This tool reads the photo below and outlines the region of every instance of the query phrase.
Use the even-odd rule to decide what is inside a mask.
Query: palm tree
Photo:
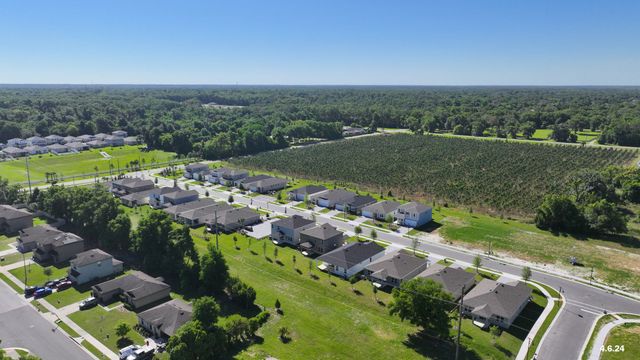
[[[274,260],[275,258],[277,261],[278,252],[278,248],[276,247],[274,247],[274,254],[273,252],[274,256]]]
[[[234,246],[237,250],[237,240],[238,242],[237,236],[234,235],[233,238],[234,244]]]

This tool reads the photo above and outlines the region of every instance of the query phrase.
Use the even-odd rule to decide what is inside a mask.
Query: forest
[[[537,129],[554,129],[553,140],[570,142],[576,138],[570,134],[587,129],[599,132],[599,143],[640,146],[640,87],[599,88],[591,87],[390,87],[226,86],[0,86],[0,143],[15,137],[56,134],[74,136],[122,129],[143,138],[149,147],[210,159],[250,154],[287,147],[304,139],[336,139],[342,137],[342,125],[353,125],[375,129],[379,127],[408,128],[416,132],[451,132],[457,134],[482,136],[488,132],[500,137],[531,134]]]

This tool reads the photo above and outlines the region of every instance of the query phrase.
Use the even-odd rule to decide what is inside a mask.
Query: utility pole
[[[24,253],[22,253],[23,262],[24,276],[24,282],[25,290],[26,292],[27,282],[27,275],[26,262]]]
[[[217,211],[218,210],[214,211],[215,222],[215,226],[216,244],[216,249],[219,250],[218,235],[218,220]]]
[[[29,192],[30,198],[32,195],[31,183],[30,176],[30,171],[28,159],[30,158],[27,155],[25,158],[27,175],[28,181]]]
[[[461,330],[462,313],[463,303],[463,299],[465,292],[465,287],[463,284],[462,288],[460,300],[459,312],[458,325],[457,333],[456,346],[455,359],[458,360],[459,356],[459,349]]]
[[[590,284],[592,284],[593,277],[593,273],[594,269],[592,265],[591,269],[590,278]]]

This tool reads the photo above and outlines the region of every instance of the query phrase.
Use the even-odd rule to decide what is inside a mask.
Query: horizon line
[[[337,83],[331,84],[323,84],[319,83],[307,84],[256,83],[165,83],[77,83],[72,82],[68,83],[0,83],[0,87],[12,86],[166,86],[177,87],[182,86],[195,87],[199,86],[208,87],[213,86],[236,87],[259,86],[266,87],[270,86],[275,87],[379,87],[640,87],[640,84],[359,84],[347,83],[341,84]]]

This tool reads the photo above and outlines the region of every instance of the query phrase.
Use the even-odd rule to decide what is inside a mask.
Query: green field
[[[96,171],[94,167],[98,166],[98,171],[107,173],[111,170],[115,175],[119,169],[126,172],[129,162],[137,160],[149,166],[155,163],[166,162],[175,158],[175,154],[157,150],[146,152],[135,146],[124,146],[111,148],[93,149],[76,154],[60,155],[47,154],[30,156],[29,163],[31,182],[45,181],[47,172],[54,172],[60,177],[74,176],[88,174],[84,177],[92,177]],[[7,178],[11,182],[27,182],[25,159],[19,159],[0,163],[0,173],[3,178]],[[100,155],[101,150],[112,156],[110,160]]]
[[[121,341],[115,333],[115,326],[121,322],[125,322],[132,328],[137,324],[137,317],[134,313],[121,307],[110,311],[106,311],[99,305],[88,310],[78,311],[69,315],[70,319],[112,350],[117,353],[120,348],[128,345],[131,341],[136,344],[140,345],[144,343],[144,338],[134,330],[131,330],[127,336],[130,341]]]
[[[10,244],[15,242],[16,240],[16,236],[8,237],[5,235],[0,235],[0,251],[7,250],[11,248],[9,245]]]
[[[43,271],[43,267],[36,263],[26,265],[27,286],[36,286],[41,285],[47,282],[47,281],[65,277],[67,276],[69,265],[56,267],[57,266],[50,266],[52,273],[49,277],[45,276]],[[19,267],[9,271],[12,275],[24,282],[25,272],[24,267]]]
[[[633,358],[640,354],[640,324],[623,324],[612,329],[605,342],[605,350],[611,346],[611,348],[620,347],[624,347],[624,351],[615,352],[609,351],[602,352],[601,360],[621,360]]]

